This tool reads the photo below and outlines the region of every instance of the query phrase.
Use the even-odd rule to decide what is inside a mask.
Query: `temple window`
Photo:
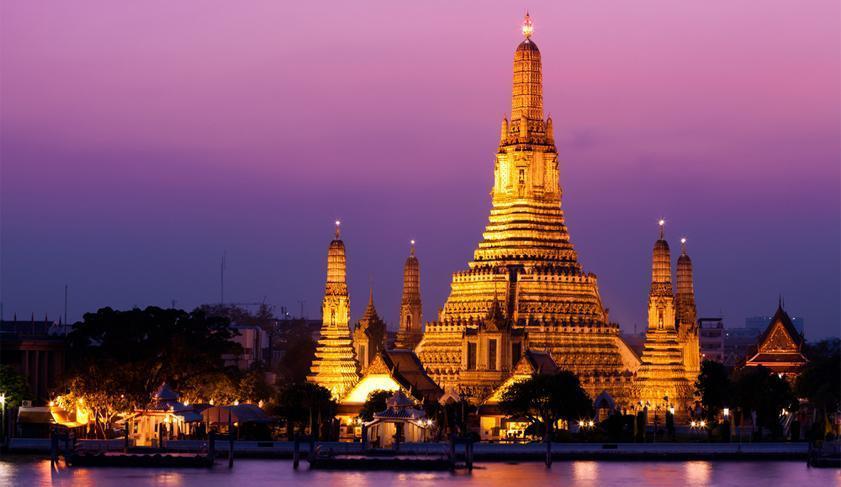
[[[476,344],[471,342],[467,344],[467,370],[475,370],[476,368],[477,349]]]
[[[488,342],[488,368],[491,370],[497,370],[497,340],[491,338]]]
[[[525,170],[524,168],[520,168],[519,171],[519,184],[521,185],[525,184]]]

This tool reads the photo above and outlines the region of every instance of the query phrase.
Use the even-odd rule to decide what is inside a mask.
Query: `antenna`
[[[220,270],[220,305],[224,303],[224,275],[226,264],[226,251],[224,251],[221,259]]]
[[[66,326],[68,322],[68,286],[69,285],[65,284],[64,291],[64,322]]]

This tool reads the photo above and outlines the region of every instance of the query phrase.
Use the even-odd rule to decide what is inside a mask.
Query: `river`
[[[414,473],[373,471],[359,472],[339,472],[307,471],[305,462],[301,471],[294,471],[289,460],[238,460],[231,471],[221,462],[212,470],[195,469],[67,468],[51,469],[49,461],[30,457],[0,457],[0,486],[25,486],[52,485],[82,487],[128,487],[133,485],[177,486],[198,485],[202,487],[225,486],[250,487],[258,485],[289,486],[313,486],[317,485],[375,487],[403,484],[420,487],[473,485],[478,486],[533,487],[561,485],[568,486],[714,486],[771,487],[779,485],[800,487],[841,485],[841,472],[834,469],[809,469],[803,461],[781,462],[740,462],[694,461],[678,462],[556,461],[550,470],[541,463],[482,463],[469,474],[464,471],[453,473]]]

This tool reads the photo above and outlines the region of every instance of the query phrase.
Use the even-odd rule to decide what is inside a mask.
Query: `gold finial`
[[[680,241],[681,241],[681,250],[683,255],[686,255],[686,244],[687,240],[686,237],[682,237]]]
[[[415,240],[413,239],[411,240],[410,241],[410,255],[413,256],[415,255]]]
[[[341,221],[337,219],[335,222],[335,234],[336,240],[339,240],[340,238],[340,229]]]
[[[659,228],[659,236],[660,240],[664,240],[664,233],[665,219],[661,218],[658,222]]]
[[[533,23],[527,10],[524,20],[522,24],[522,32],[525,38],[529,39],[533,33],[534,28]]]

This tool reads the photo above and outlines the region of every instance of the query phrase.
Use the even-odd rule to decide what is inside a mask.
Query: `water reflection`
[[[0,458],[0,486],[31,486],[48,485],[94,487],[126,487],[136,485],[180,486],[184,485],[249,487],[253,485],[270,485],[284,487],[335,485],[362,487],[377,487],[394,484],[418,487],[461,486],[466,485],[500,487],[539,487],[559,484],[585,487],[604,486],[703,486],[710,485],[743,486],[753,484],[778,485],[792,484],[829,486],[841,484],[838,472],[832,469],[808,469],[803,461],[785,462],[604,462],[595,461],[555,462],[550,470],[541,463],[479,463],[473,472],[384,472],[380,471],[358,472],[294,471],[290,462],[275,460],[238,460],[231,471],[221,464],[213,469],[186,469],[178,470],[111,468],[67,468],[51,469],[49,460],[21,457]]]
[[[686,484],[690,486],[702,486],[709,485],[712,469],[711,463],[706,461],[692,461],[684,463],[684,467],[686,480]]]
[[[597,481],[598,479],[598,462],[594,461],[577,461],[572,464],[573,474],[573,480],[579,485],[585,486],[598,485]]]

